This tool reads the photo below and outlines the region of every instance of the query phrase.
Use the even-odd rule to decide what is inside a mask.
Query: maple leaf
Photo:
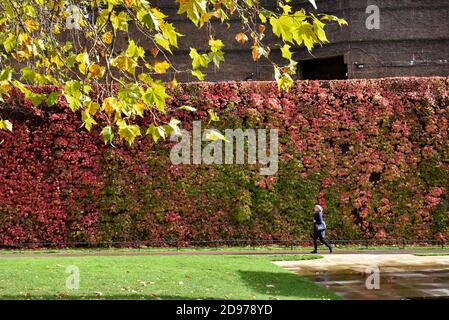
[[[156,62],[153,67],[156,73],[160,74],[164,74],[169,69],[171,65],[166,61],[165,60],[162,62]]]

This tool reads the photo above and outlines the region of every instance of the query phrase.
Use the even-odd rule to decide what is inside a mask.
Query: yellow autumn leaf
[[[144,112],[147,108],[146,104],[142,102],[137,102],[133,107],[134,110],[137,115],[143,117],[144,113]]]
[[[0,97],[3,94],[8,94],[11,89],[11,86],[8,81],[1,81],[0,84]]]
[[[13,127],[12,128],[12,123],[10,121],[6,120],[0,120],[0,130],[7,130],[12,131]]]
[[[25,58],[26,59],[28,59],[38,54],[37,47],[35,43],[33,38],[29,37],[26,35],[20,34],[19,37],[19,42],[23,42],[20,48],[20,51],[19,49],[15,55],[15,53],[11,53],[11,54],[16,60],[21,61]]]
[[[107,44],[111,44],[113,39],[113,35],[109,32],[107,32],[103,34],[102,37],[103,42]]]
[[[89,68],[89,76],[90,78],[94,78],[98,77],[99,78],[103,77],[103,76],[105,72],[105,67],[96,64],[92,64]]]
[[[102,105],[102,110],[109,116],[117,109],[118,101],[115,97],[108,97],[104,99]]]
[[[34,20],[29,18],[24,21],[24,25],[25,25],[27,29],[32,30],[38,30],[39,28],[39,24],[38,22]]]
[[[137,137],[142,135],[141,134],[140,127],[137,125],[128,125],[125,121],[121,120],[123,121],[117,122],[117,124],[119,128],[118,133],[121,138],[126,140],[129,144],[130,145],[134,142]]]
[[[61,28],[59,24],[55,24],[53,31],[54,34],[59,35],[61,32]]]
[[[50,57],[50,62],[56,65],[57,69],[59,69],[64,66],[64,62],[62,61],[58,55],[55,54]],[[43,58],[43,61],[45,61],[45,65],[48,67],[49,67],[49,63],[48,65],[47,63]]]
[[[209,21],[212,17],[213,16],[212,13],[208,13],[206,12],[202,14],[201,15],[201,16],[199,20],[200,24],[200,29],[205,23],[209,22]]]
[[[165,60],[162,62],[155,62],[154,67],[155,72],[159,74],[163,74],[166,73],[167,69],[170,68],[171,65],[166,61]]]
[[[169,87],[172,89],[176,88],[178,84],[176,77],[174,77],[173,80],[168,83]]]
[[[129,57],[125,56],[118,56],[112,60],[112,65],[122,71],[126,71],[130,73],[130,74],[134,74],[137,63],[135,60]]]
[[[87,65],[83,63],[82,63],[78,65],[78,68],[81,74],[85,75],[86,73]]]

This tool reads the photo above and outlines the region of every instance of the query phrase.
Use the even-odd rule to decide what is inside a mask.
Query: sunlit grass
[[[177,256],[93,256],[71,257],[9,257],[0,260],[0,298],[7,299],[207,299],[337,299],[336,295],[297,275],[287,271],[273,264],[271,260],[281,258],[281,256],[237,256],[233,255],[203,256],[175,255]],[[65,270],[70,266],[76,266],[80,273],[79,290],[68,290],[65,285],[68,275]],[[309,255],[305,256],[297,255],[296,259],[306,259],[313,256]]]

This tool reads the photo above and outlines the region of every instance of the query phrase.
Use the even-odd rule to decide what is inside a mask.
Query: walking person
[[[332,246],[326,241],[325,236],[326,225],[323,216],[323,209],[320,205],[316,205],[314,210],[313,223],[314,221],[313,235],[314,251],[310,252],[316,254],[317,252],[318,242],[318,238],[329,250],[331,254],[332,252]]]

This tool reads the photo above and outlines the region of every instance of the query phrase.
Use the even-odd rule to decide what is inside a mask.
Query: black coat
[[[323,222],[324,221],[322,212],[318,211],[319,212],[315,212],[314,216],[315,224],[322,224]]]

